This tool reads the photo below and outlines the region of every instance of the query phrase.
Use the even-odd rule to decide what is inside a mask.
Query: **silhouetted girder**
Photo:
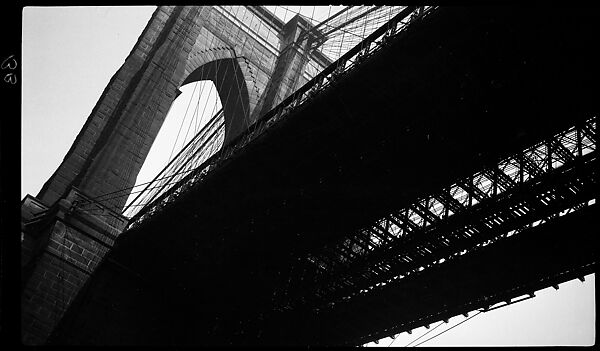
[[[531,160],[530,158],[523,154],[522,155],[523,167],[522,171],[526,170],[529,175],[535,177],[544,172],[543,168],[538,165]]]
[[[369,231],[377,237],[386,244],[392,243],[389,239],[386,234],[386,230],[376,223],[373,226],[367,227],[368,232]]]
[[[169,206],[120,237],[109,258],[143,277],[136,280],[113,270],[110,260],[102,264],[79,299],[79,312],[64,318],[65,341],[103,344],[126,343],[195,344],[342,344],[376,337],[368,322],[351,313],[354,305],[381,307],[380,296],[393,303],[403,301],[398,311],[408,310],[399,317],[431,314],[444,303],[462,304],[451,294],[443,300],[451,284],[440,266],[409,275],[431,277],[399,289],[370,291],[367,296],[341,303],[321,319],[308,309],[278,312],[272,298],[288,283],[288,272],[294,272],[297,260],[325,245],[334,245],[348,235],[452,182],[584,119],[596,113],[597,55],[589,43],[594,42],[593,25],[582,12],[565,12],[560,9],[442,8],[419,22],[361,64],[359,68],[339,77],[333,85],[274,125]],[[488,284],[467,265],[462,278],[471,290],[459,298],[477,298],[512,284],[507,277],[503,286]],[[554,273],[590,256],[572,254],[557,248],[552,254],[565,253],[563,265],[550,272],[552,265],[530,265],[538,269],[520,280],[526,285],[544,273]],[[314,286],[318,268],[305,264],[296,273],[302,289]],[[509,247],[502,249],[499,241],[497,260],[487,262],[491,270],[502,273]],[[107,313],[92,301],[107,295],[116,307]],[[332,331],[344,321],[352,324],[358,319],[361,325],[336,334]],[[252,333],[238,334],[240,320],[253,328]],[[579,242],[585,252],[596,249],[583,238]],[[475,253],[454,258],[477,263]],[[526,230],[505,240],[528,239]],[[384,95],[364,94],[364,84]],[[564,25],[559,27],[546,19],[560,17]],[[425,306],[414,296],[429,296]],[[403,259],[409,263],[419,259],[407,255]],[[92,329],[98,339],[86,339]],[[408,226],[419,228],[409,220],[401,218]],[[580,247],[568,242],[564,249]],[[567,239],[557,234],[555,243]],[[373,272],[363,274],[381,280]],[[553,243],[542,242],[541,248]]]
[[[584,124],[582,130],[584,135],[590,139],[593,143],[597,143],[597,137],[596,132],[592,130],[591,126],[588,124]]]
[[[417,202],[412,205],[411,209],[424,219],[427,222],[432,222],[434,221],[438,218],[432,214],[429,210]]]
[[[574,157],[571,153],[563,144],[556,140],[552,140],[551,143],[551,147],[553,148],[553,152],[555,152],[562,162],[567,162],[571,161]]]
[[[340,275],[345,276],[351,272],[363,270],[367,267],[375,267],[377,262],[386,261],[395,256],[406,254],[413,250],[435,243],[440,235],[444,233],[462,233],[465,219],[473,223],[485,223],[490,216],[496,216],[506,208],[510,208],[512,203],[529,203],[534,202],[539,204],[535,209],[519,217],[506,218],[500,223],[491,222],[487,225],[479,224],[477,234],[467,239],[454,237],[450,248],[434,251],[429,255],[420,254],[410,263],[393,265],[392,273],[381,275],[377,281],[381,281],[392,278],[399,274],[405,274],[413,269],[436,261],[442,258],[449,259],[448,255],[464,250],[468,250],[487,240],[496,239],[502,234],[532,222],[538,219],[542,219],[560,211],[592,198],[592,192],[595,182],[594,174],[591,168],[596,160],[594,152],[583,157],[586,162],[574,161],[571,165],[575,164],[579,170],[560,168],[552,171],[545,175],[544,179],[539,179],[523,188],[517,188],[512,192],[503,193],[498,199],[482,200],[481,203],[462,213],[440,221],[409,236],[397,239],[394,244],[382,248],[374,253],[351,262],[348,270],[340,272],[332,269],[321,278],[319,285],[330,285],[330,279]],[[373,281],[357,279],[355,285],[355,290],[344,289],[329,296],[324,296],[325,301],[349,295],[361,289],[368,288],[372,285]],[[540,195],[557,190],[563,190],[563,194],[554,198],[546,203],[539,201]],[[571,181],[588,185],[577,192],[566,192]],[[310,296],[310,291],[303,291],[296,294]],[[587,177],[586,181],[578,177]]]
[[[466,190],[469,195],[469,207],[472,203],[472,199],[474,198],[479,202],[480,202],[487,197],[485,193],[484,193],[479,189],[472,184],[472,179],[470,178],[467,182],[463,182],[457,183],[465,190]]]
[[[363,230],[362,235],[355,237],[351,236],[347,238],[350,242],[354,243],[360,247],[365,252],[369,251],[369,248],[368,250],[370,240],[368,234],[366,234]]]
[[[497,185],[499,185],[505,190],[509,189],[517,185],[510,177],[503,172],[496,166],[494,166],[485,170],[489,176],[491,172],[490,178],[494,179],[494,186],[496,186],[494,191],[494,195],[498,194],[497,193]]]
[[[501,217],[496,213],[492,213],[489,217],[484,220],[489,221],[496,219],[491,224],[502,224],[506,219]],[[541,156],[543,159],[550,160],[552,159],[552,150],[553,149],[549,148],[546,154]],[[497,175],[495,176],[489,176],[487,177],[495,182],[502,178]],[[551,139],[550,143],[556,140],[562,139],[560,135],[555,139]],[[514,213],[508,212],[510,215],[510,219],[514,218]],[[495,172],[503,174],[506,178],[506,175],[502,172]],[[544,202],[543,205],[548,205],[548,203]],[[490,228],[488,224],[485,229]],[[549,199],[552,197],[545,196]],[[486,171],[490,171],[487,168]],[[505,187],[506,190],[509,187]],[[388,220],[389,218],[392,216],[388,216]],[[535,196],[533,199],[536,200]],[[551,191],[547,193],[550,194]],[[543,202],[543,198],[541,201]],[[510,179],[507,180],[510,181]]]
[[[429,269],[351,300],[338,302],[336,309],[325,309],[312,316],[315,327],[321,330],[314,332],[329,344],[358,345],[435,322],[539,290],[595,271],[598,257],[597,252],[593,247],[591,235],[593,229],[589,224],[598,209],[596,204],[579,211],[526,230],[519,235],[507,238],[482,248],[472,254],[458,257],[444,264]],[[358,306],[369,306],[372,312],[381,311],[380,316],[395,312],[385,326],[357,311]],[[327,338],[334,328],[338,335],[347,335],[335,341]],[[272,323],[284,324],[285,316],[281,316],[282,320],[276,319]],[[573,237],[564,237],[564,231],[573,233]],[[381,301],[393,301],[394,308]],[[344,325],[353,325],[353,329],[345,329]],[[506,252],[511,252],[510,259],[506,259]],[[320,344],[316,339],[310,344]],[[307,331],[307,335],[313,335],[313,331]],[[282,339],[291,336],[282,334]],[[355,329],[360,329],[361,333],[356,333]],[[353,340],[348,335],[357,336]],[[303,340],[301,334],[297,340]]]

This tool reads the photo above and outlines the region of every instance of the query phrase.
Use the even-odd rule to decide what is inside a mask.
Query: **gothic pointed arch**
[[[223,47],[221,48],[209,49],[202,52],[192,53],[187,61],[184,78],[179,86],[198,81],[208,80],[212,81],[216,88],[223,107],[225,119],[225,143],[227,143],[246,129],[250,123],[249,118],[251,110],[250,100],[247,81],[248,70],[243,68],[232,49]]]

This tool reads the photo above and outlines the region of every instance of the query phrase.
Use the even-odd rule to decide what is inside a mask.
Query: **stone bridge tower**
[[[62,162],[35,198],[29,195],[22,201],[22,339],[25,344],[43,344],[81,287],[112,245],[127,223],[127,219],[120,214],[128,196],[123,196],[101,202],[95,200],[100,196],[132,187],[154,140],[181,86],[194,81],[209,80],[214,82],[223,105],[225,120],[225,144],[238,135],[262,115],[311,78],[304,70],[309,59],[322,69],[331,62],[317,52],[306,52],[315,35],[305,35],[301,43],[295,41],[301,33],[310,30],[311,25],[298,15],[286,24],[260,6],[168,6],[157,8],[122,66],[111,79]],[[75,205],[82,202],[87,204],[84,211]]]

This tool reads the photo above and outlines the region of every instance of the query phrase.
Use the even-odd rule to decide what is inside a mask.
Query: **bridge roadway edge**
[[[507,112],[508,108],[499,105],[502,99],[498,98],[495,108],[488,106],[488,112],[491,116],[488,121],[477,121],[476,116],[481,114],[481,104],[474,104],[475,106],[471,106],[469,111],[472,118],[462,122],[460,121],[452,120],[458,124],[450,127],[446,121],[433,118],[434,117],[428,118],[414,119],[411,121],[405,121],[401,125],[406,128],[412,128],[412,132],[408,131],[396,134],[394,139],[390,139],[389,137],[382,139],[388,143],[387,146],[391,143],[394,147],[395,152],[409,145],[413,146],[418,145],[423,146],[419,150],[424,150],[427,155],[431,156],[432,151],[439,150],[442,150],[437,147],[449,142],[446,140],[439,140],[435,146],[428,146],[424,139],[425,131],[430,130],[434,132],[430,134],[430,140],[435,140],[436,137],[442,134],[435,134],[435,130],[431,126],[436,124],[432,121],[440,122],[437,131],[440,132],[448,129],[457,132],[468,130],[472,133],[470,136],[478,134],[472,131],[484,131],[497,126],[493,123],[497,123],[500,121],[506,122],[507,125],[511,125],[511,122],[517,122],[520,128],[515,128],[503,126],[498,126],[499,131],[490,139],[494,139],[494,142],[502,141],[510,146],[501,150],[495,150],[488,145],[487,151],[482,145],[485,145],[485,140],[480,140],[470,144],[463,141],[462,149],[456,146],[451,146],[447,152],[434,158],[425,159],[420,163],[415,159],[412,160],[416,163],[406,163],[411,164],[411,168],[420,168],[413,165],[419,165],[424,166],[427,170],[427,163],[441,164],[439,162],[435,162],[432,160],[439,161],[450,154],[462,151],[460,154],[467,155],[459,168],[464,172],[470,172],[479,165],[492,159],[497,159],[501,152],[505,152],[512,147],[516,149],[523,146],[532,140],[537,140],[550,132],[558,130],[559,127],[564,127],[577,119],[582,119],[590,116],[584,114],[586,113],[597,112],[597,106],[590,105],[590,96],[594,90],[589,77],[597,77],[597,70],[591,73],[588,78],[581,75],[585,70],[585,69],[590,67],[589,62],[584,59],[579,59],[584,61],[584,64],[579,67],[569,67],[574,73],[571,77],[563,71],[558,71],[554,78],[557,78],[557,82],[551,83],[547,78],[544,82],[548,83],[548,87],[544,87],[542,83],[537,83],[540,87],[541,91],[530,94],[525,94],[525,91],[532,86],[527,86],[521,89],[519,93],[512,95],[522,99],[529,98],[538,103],[534,104],[528,104],[523,101],[519,101],[519,103],[510,105],[513,109],[516,105],[523,110],[522,114],[525,115],[533,111],[537,108],[542,107],[540,101],[535,101],[544,98],[557,103],[555,106],[543,108],[535,113],[544,116],[543,112],[554,115],[568,112],[576,115],[566,117],[559,123],[548,123],[541,126],[539,119],[535,117],[523,117],[522,115],[510,117],[503,120],[502,115]],[[278,170],[276,166],[281,166],[281,164],[286,164],[284,158],[292,154],[296,155],[309,154],[316,159],[321,158],[320,163],[329,158],[329,160],[337,158],[332,151],[330,156],[323,153],[319,154],[319,148],[313,145],[311,149],[309,148],[314,140],[317,140],[317,135],[332,135],[336,133],[336,127],[340,126],[342,122],[332,112],[336,109],[349,111],[347,115],[344,117],[346,121],[350,120],[358,123],[358,117],[351,119],[351,115],[358,116],[362,113],[371,116],[375,116],[379,113],[386,112],[390,112],[389,108],[382,108],[369,114],[364,109],[360,110],[354,109],[348,106],[350,102],[355,101],[360,95],[363,99],[366,98],[365,90],[356,89],[356,83],[352,84],[348,82],[354,79],[353,81],[369,82],[374,79],[369,80],[368,77],[369,67],[366,66],[362,72],[354,73],[354,78],[351,76],[345,77],[345,83],[342,81],[339,82],[339,89],[334,93],[330,92],[328,96],[324,96],[320,97],[321,101],[325,101],[329,97],[328,103],[329,101],[338,99],[337,103],[329,103],[330,107],[328,110],[325,102],[318,103],[317,100],[312,106],[307,106],[305,111],[303,113],[304,117],[309,116],[313,116],[313,121],[318,119],[317,116],[320,117],[327,116],[328,111],[330,115],[328,122],[330,124],[323,123],[324,127],[321,124],[320,128],[324,128],[320,131],[316,131],[317,127],[315,127],[311,130],[307,130],[307,128],[302,128],[297,124],[311,125],[308,123],[310,118],[304,118],[301,122],[299,117],[295,120],[291,119],[280,127],[281,132],[279,137],[277,137],[277,131],[273,130],[270,134],[270,139],[273,144],[271,144],[263,140],[261,143],[265,146],[261,147],[259,142],[254,147],[254,153],[250,148],[245,155],[241,156],[237,161],[232,161],[228,167],[238,167],[237,170],[238,170],[254,166],[254,167],[271,165],[271,167],[266,170],[264,174],[271,174],[271,177],[266,177],[271,182],[275,179],[281,179],[286,178],[281,174],[285,174],[289,178],[289,168],[279,167],[284,170]],[[149,228],[151,225],[155,226],[154,234],[149,230],[139,234],[131,233],[123,237],[123,242],[121,252],[115,252],[113,255],[118,257],[127,263],[132,263],[136,260],[140,260],[133,266],[137,269],[142,268],[147,269],[147,277],[151,278],[161,277],[161,279],[167,279],[167,274],[170,264],[166,264],[163,262],[174,262],[173,258],[177,257],[179,255],[186,258],[180,258],[180,261],[184,261],[192,256],[191,252],[180,254],[174,250],[167,256],[165,253],[159,254],[160,251],[171,246],[169,244],[177,244],[172,246],[173,247],[183,248],[182,247],[184,240],[168,237],[164,234],[165,232],[172,233],[176,232],[178,226],[177,221],[195,214],[188,208],[187,212],[179,210],[182,208],[186,208],[192,200],[188,196],[188,200],[182,201],[181,205],[178,210],[173,209],[166,212],[163,217],[163,224],[167,224],[167,230],[156,225],[162,221],[158,219],[150,222],[145,228]],[[205,207],[206,213],[199,216],[204,220],[211,219],[216,223],[226,223],[230,226],[228,228],[221,226],[218,231],[214,231],[210,243],[214,245],[216,242],[218,234],[228,230],[232,233],[239,233],[243,232],[243,228],[249,228],[248,223],[241,220],[236,221],[231,221],[227,223],[230,218],[223,217],[221,213],[231,213],[233,209],[235,209],[234,205],[227,202],[227,200],[219,199],[223,193],[218,191],[218,189],[230,189],[231,198],[241,206],[240,204],[245,201],[245,206],[261,208],[260,206],[256,206],[257,202],[257,198],[250,198],[252,197],[244,193],[244,189],[250,189],[253,182],[257,182],[257,179],[245,179],[241,176],[230,178],[223,177],[224,174],[234,174],[233,170],[225,168],[218,173],[215,173],[213,180],[206,183],[206,187],[202,191],[198,190],[195,195],[202,193],[202,198],[207,200],[207,206],[214,208],[212,209]],[[440,74],[439,70],[436,77],[434,72],[426,72],[426,69],[418,70],[415,72],[406,73],[400,77],[404,79],[402,83],[413,83],[404,86],[398,82],[398,70],[396,69],[393,76],[387,80],[384,78],[380,79],[382,85],[387,87],[390,89],[384,90],[388,92],[387,97],[383,93],[382,96],[376,96],[378,90],[374,89],[375,93],[371,93],[374,100],[388,98],[397,94],[408,87],[410,87],[412,96],[409,94],[403,95],[415,98],[412,104],[413,111],[422,111],[421,117],[429,112],[430,116],[435,116],[435,113],[432,108],[427,109],[431,102],[426,96],[434,94],[425,94],[427,92],[431,92],[431,89],[437,89],[432,85],[436,82],[440,82],[444,73],[447,74],[452,70],[448,69]],[[374,166],[375,162],[374,161],[369,164],[361,164],[357,160],[359,157],[360,152],[357,152],[358,147],[354,146],[353,148],[350,141],[357,136],[359,131],[363,131],[359,128],[365,124],[352,128],[346,135],[342,137],[343,143],[340,143],[349,150],[353,150],[354,153],[348,153],[346,158],[360,164],[349,166],[348,166],[354,173],[356,178],[361,178],[355,174],[363,175],[367,173],[366,171],[360,171],[365,169],[369,166]],[[281,243],[275,244],[272,240],[279,238],[273,234],[277,231],[269,226],[266,219],[271,217],[263,217],[263,222],[261,227],[257,227],[258,232],[262,229],[268,228],[271,236],[262,238],[258,237],[254,237],[256,240],[255,246],[251,249],[261,248],[261,253],[265,253],[274,249],[280,245],[278,249],[282,249]],[[269,144],[274,145],[278,144],[283,145],[287,144],[281,141],[284,140],[292,140],[289,136],[289,134],[284,134],[285,131],[289,132],[293,130],[296,136],[296,140],[302,139],[305,141],[299,144],[308,148],[301,151],[289,152],[289,149],[281,148],[270,148],[271,151],[266,155]],[[376,145],[379,140],[378,136],[386,130],[398,131],[398,128],[390,129],[390,127],[399,126],[387,121],[378,127],[375,127],[376,132],[372,132],[370,136],[361,136],[366,145]],[[416,193],[409,194],[395,193],[393,189],[390,194],[398,195],[398,197],[392,196],[387,196],[383,199],[370,200],[364,197],[360,198],[362,205],[361,207],[378,208],[374,203],[378,200],[381,200],[382,202],[389,201],[388,198],[398,199],[403,197],[407,199],[414,197]],[[249,254],[250,248],[246,248],[247,251],[245,255],[235,256],[240,253],[234,251],[227,253],[225,257],[218,258],[216,254],[207,252],[207,256],[217,260],[225,261],[227,258],[238,257],[236,264],[238,265],[244,262],[242,258],[248,259],[250,258]],[[492,87],[493,83],[487,80],[487,85],[480,90],[488,89],[488,94],[490,89],[499,89],[504,92],[504,95],[500,94],[495,94],[495,96],[510,97],[511,95],[506,92],[510,87],[515,87],[516,79],[510,80],[506,79],[505,81],[496,82],[496,84],[508,84],[508,87],[505,86],[504,90],[496,87]],[[443,101],[439,104],[445,107],[444,112],[455,110],[454,118],[455,117],[466,111],[460,109],[457,104],[448,97],[446,101]],[[134,258],[133,251],[135,248],[134,239],[125,239],[131,235],[130,238],[136,237],[144,251],[143,255],[147,255],[144,260],[138,257]],[[198,227],[187,225],[187,232],[194,231],[199,232],[203,229],[205,230],[210,229],[210,225],[200,221],[195,223]],[[560,99],[558,99],[558,93],[552,93],[551,91],[552,87],[559,86],[559,82],[569,87],[570,91],[560,90],[562,97],[565,102],[561,105]],[[328,229],[339,231],[338,235],[342,234],[343,230],[337,227],[332,228],[326,227],[326,228],[313,231],[312,235],[316,238],[321,234]],[[478,88],[482,88],[482,84],[486,82],[482,79],[471,86],[472,90],[472,94],[476,95],[479,93],[484,94],[481,91],[477,92]],[[349,216],[348,213],[357,214],[360,208],[356,208],[354,212],[348,211],[348,207],[338,211],[340,212],[339,216],[345,216],[350,218],[354,217],[351,215]],[[548,67],[552,66],[551,63],[556,63],[558,60],[549,59],[547,65],[542,68],[539,68],[540,73],[548,73]],[[283,194],[291,189],[297,189],[290,186],[294,184],[293,180],[281,186]],[[490,159],[485,160],[478,160],[478,158],[475,154],[483,149],[488,152],[483,154]],[[420,78],[425,77],[432,78],[428,80],[430,82],[428,86],[419,86]],[[401,173],[401,167],[396,166],[396,168],[388,168],[389,172],[394,175]],[[170,280],[163,280],[161,283],[160,279],[155,279],[158,281],[153,284],[165,284],[168,282],[177,282],[186,281],[183,279],[179,281],[176,279],[172,281]],[[297,203],[294,209],[297,210],[303,207],[306,203],[296,199]],[[194,271],[189,269],[181,269],[185,272],[181,275],[185,277],[190,274]],[[235,265],[233,263],[229,263],[228,273],[234,272]],[[365,191],[365,193],[377,193],[377,190],[382,190],[374,187],[369,190]],[[376,161],[380,161],[387,158],[391,155],[389,153],[379,158],[375,158]],[[282,246],[287,248],[293,247],[298,242],[292,241],[285,246]],[[313,194],[318,193],[319,187],[314,185],[311,189]],[[375,154],[381,151],[382,149],[375,146],[371,154]],[[573,45],[573,47],[579,45],[587,39],[586,38],[577,38],[581,41]],[[429,121],[430,125],[419,125],[421,120]],[[321,174],[330,176],[332,170],[331,168]],[[573,101],[577,101],[581,102],[582,100],[586,103],[578,104],[577,108],[572,108],[576,103]],[[388,207],[392,205],[398,206],[398,203],[393,204],[387,203],[381,207]],[[405,42],[404,42],[404,48],[409,47],[407,48],[416,49]],[[472,147],[474,151],[469,154],[466,150],[470,147]],[[440,26],[448,25],[450,21],[448,19],[446,23],[437,24]],[[371,62],[372,67],[375,67],[377,58],[374,58],[372,64]],[[394,140],[400,139],[404,138],[403,142],[397,142],[394,145]],[[279,257],[274,261],[285,260],[285,257]],[[342,84],[348,84],[349,88],[343,89]],[[320,108],[324,111],[320,114],[317,114],[316,112]],[[377,217],[372,213],[364,217]],[[337,183],[332,180],[327,184],[331,185]],[[438,96],[451,96],[451,94],[446,95],[440,94],[435,94]],[[297,170],[301,167],[296,164],[296,168],[290,168]],[[220,180],[216,179],[219,174],[223,178]],[[186,230],[186,227],[182,225],[179,229]],[[223,243],[220,249],[223,249],[227,246]],[[573,61],[562,65],[566,66],[573,63]],[[243,244],[246,244],[250,241],[244,239]],[[157,260],[162,256],[166,261]],[[451,91],[451,87],[446,86],[447,91]],[[310,202],[318,202],[313,197]],[[253,155],[256,157],[251,160],[249,155]],[[415,176],[414,179],[419,178],[419,176],[423,176],[423,173],[418,176]],[[536,81],[536,79],[530,79],[530,83]],[[404,60],[410,60],[410,58],[405,56]],[[510,129],[510,133],[501,133],[506,131]],[[318,224],[322,226],[324,222],[320,221]],[[228,237],[223,240],[234,240]],[[432,179],[428,179],[432,183],[436,183]],[[475,123],[468,128],[464,127],[469,127],[469,123]],[[269,248],[268,248],[268,244],[275,245]],[[162,264],[158,262],[162,262],[163,267],[156,267]],[[241,174],[248,174],[245,172],[237,172]],[[232,188],[235,183],[238,188]],[[158,261],[152,266],[152,261]],[[390,83],[395,79],[396,79],[396,83]],[[312,181],[319,181],[313,177]],[[353,184],[350,180],[346,184]],[[364,206],[365,202],[369,204],[369,206]],[[235,286],[238,287],[242,286],[242,283]],[[560,42],[564,45],[568,45],[565,42]],[[247,215],[249,211],[244,212],[241,212]],[[375,68],[370,68],[374,71],[378,70]],[[337,180],[344,178],[331,178]],[[327,194],[327,192],[321,194],[331,195],[331,193]],[[265,274],[273,274],[273,272],[268,272]],[[417,96],[419,91],[422,96]],[[400,47],[400,44],[397,44],[396,48]],[[592,61],[591,55],[588,61]],[[348,198],[344,198],[340,200],[348,200]],[[379,67],[384,66],[384,64],[380,64]],[[272,140],[276,140],[279,139],[277,143]],[[299,173],[301,175],[307,175],[304,173]],[[198,214],[197,207],[195,215]],[[473,17],[466,16],[467,19]],[[566,38],[566,33],[562,35]],[[540,56],[534,57],[535,58],[539,59]],[[441,60],[440,56],[438,56],[438,60]],[[508,73],[518,74],[514,72],[510,72]],[[374,81],[372,86],[376,86]],[[452,113],[447,113],[447,115],[452,115]],[[304,133],[304,135],[300,134],[300,137],[298,133]],[[312,149],[312,153],[307,151]],[[276,171],[281,171],[278,175]],[[248,235],[252,231],[247,231]],[[501,141],[500,137],[505,138]],[[441,57],[447,59],[447,56]],[[410,109],[410,106],[404,108]],[[188,238],[189,238],[189,235],[184,235]],[[436,108],[441,109],[438,105]],[[216,201],[212,202],[207,199]],[[412,45],[416,45],[413,41]],[[579,85],[572,83],[580,83]],[[420,110],[416,108],[420,106]],[[456,174],[448,176],[456,176]],[[295,176],[299,179],[299,175]],[[391,190],[385,188],[383,190]],[[325,200],[324,204],[328,204]],[[242,244],[238,241],[238,245]],[[154,249],[150,248],[154,245]],[[185,248],[182,252],[186,252]],[[184,336],[182,340],[186,340]],[[385,173],[385,168],[382,169]],[[453,32],[449,30],[446,32]],[[124,249],[128,247],[129,245],[129,249]],[[426,35],[424,32],[422,35]],[[463,74],[465,71],[463,68]],[[343,147],[339,147],[341,150]],[[261,156],[255,156],[263,154]],[[162,272],[159,274],[156,272]],[[412,62],[414,65],[415,61]],[[462,81],[464,84],[465,80]],[[576,95],[577,99],[574,98]],[[474,96],[473,101],[475,101]],[[278,162],[273,162],[275,160]],[[406,184],[407,182],[402,183]]]

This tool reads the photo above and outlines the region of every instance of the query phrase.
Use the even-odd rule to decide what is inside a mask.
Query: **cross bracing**
[[[594,169],[597,152],[596,116],[581,125],[575,126],[478,172],[411,204],[346,237],[336,244],[328,246],[299,258],[286,287],[277,292],[281,310],[307,304],[315,308],[325,309],[335,304],[394,282],[433,266],[509,237],[549,219],[576,211],[595,202],[596,173]]]
[[[269,112],[256,129],[248,131],[156,197],[121,237],[82,302],[102,318],[95,325],[109,325],[111,317],[140,331],[131,340],[156,336],[167,343],[175,335],[189,337],[183,343],[227,340],[231,343],[357,345],[479,309],[484,309],[594,271],[596,253],[585,225],[593,222],[595,205],[595,124],[581,119],[597,115],[584,75],[561,71],[549,77],[547,67],[560,67],[561,62],[526,44],[542,32],[552,48],[557,41],[568,47],[578,36],[553,32],[529,14],[509,12],[519,18],[498,29],[498,23],[510,18],[508,12],[441,9],[404,31],[383,30],[322,73],[324,89],[315,88],[313,97],[301,88],[282,103],[285,109]],[[107,319],[91,300],[104,296],[117,305]],[[183,306],[192,318],[181,321],[170,318]],[[143,296],[163,310],[145,312]],[[70,335],[83,340],[75,317]],[[555,121],[540,124],[539,116],[560,117]],[[118,329],[97,340],[122,337]],[[572,123],[577,132],[555,134]],[[572,48],[581,48],[588,38],[583,34]],[[592,59],[572,70],[590,70]],[[121,266],[125,271],[120,284],[114,284]],[[526,27],[517,38],[511,35],[519,25]],[[537,62],[533,71],[522,62]],[[198,330],[214,331],[198,337]],[[154,288],[145,283],[162,282]]]

